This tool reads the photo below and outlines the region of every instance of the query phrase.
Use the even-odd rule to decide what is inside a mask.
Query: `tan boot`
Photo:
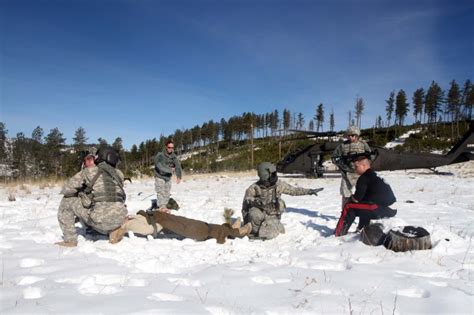
[[[59,241],[61,242],[57,242],[54,244],[64,247],[76,247],[78,243],[76,242],[78,241]]]
[[[232,225],[233,230],[234,229],[237,229],[241,227],[241,220],[239,216]]]
[[[232,232],[232,236],[237,237],[243,237],[249,235],[252,230],[252,225],[250,222],[239,228],[237,229],[233,229]]]
[[[109,243],[114,244],[115,244],[121,241],[126,233],[126,230],[121,226],[109,233]]]

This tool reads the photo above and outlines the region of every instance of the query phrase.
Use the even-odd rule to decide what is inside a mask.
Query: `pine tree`
[[[44,133],[43,129],[38,125],[32,132],[32,141],[31,146],[32,156],[34,167],[34,173],[40,175],[43,173],[44,165],[46,160],[48,160],[47,153],[43,144],[43,137]]]
[[[357,97],[355,107],[355,113],[356,123],[359,128],[361,127],[361,117],[364,110],[365,105],[363,100],[361,97]]]
[[[314,120],[310,120],[308,124],[308,130],[310,131],[314,131]]]
[[[61,175],[61,168],[62,148],[64,147],[66,138],[65,140],[62,133],[60,132],[58,128],[54,128],[50,130],[50,132],[45,138],[45,147],[48,154],[48,159],[46,163],[49,167],[48,169],[50,174],[54,174],[57,177]]]
[[[454,79],[450,84],[450,88],[448,92],[447,103],[446,101],[447,110],[448,114],[450,114],[452,130],[452,137],[454,137],[454,122],[456,122],[457,137],[459,137],[459,121],[461,112],[462,98],[461,91],[459,86]]]
[[[382,128],[383,122],[382,117],[379,115],[378,115],[376,124],[376,128]]]
[[[324,108],[322,103],[321,103],[317,106],[316,110],[316,114],[314,118],[316,121],[316,131],[319,132],[320,128],[323,130],[324,114]]]
[[[297,124],[296,129],[300,130],[304,128],[303,127],[305,122],[304,115],[300,112],[297,117]]]
[[[443,102],[444,93],[440,86],[433,80],[426,94],[425,99],[425,111],[428,117],[428,122],[435,125],[435,136],[437,136],[438,113],[441,111],[441,106]]]
[[[6,142],[8,130],[7,131],[5,123],[1,122],[0,123],[0,162],[5,162],[6,160],[7,155],[6,152]]]
[[[330,130],[331,132],[334,131],[335,124],[335,120],[334,113],[333,109],[331,109],[330,119],[329,124],[330,122]]]
[[[28,162],[30,159],[30,145],[28,140],[22,132],[18,132],[15,139],[13,142],[13,149],[12,156],[13,158],[12,163],[13,168],[18,172],[18,176],[24,180],[28,173]]]
[[[86,143],[88,139],[85,135],[86,135],[86,132],[84,128],[83,127],[79,127],[75,132],[75,136],[73,138],[73,145],[75,149],[76,152],[78,152],[82,150],[85,150]]]
[[[463,92],[464,115],[465,119],[471,120],[472,118],[472,110],[474,106],[474,85],[470,80],[466,80],[464,85]]]
[[[398,120],[398,125],[402,127],[405,118],[408,112],[408,105],[405,91],[402,89],[397,93],[396,100],[396,106],[395,110],[396,120]]]
[[[291,118],[291,114],[289,110],[285,109],[284,108],[283,115],[283,128],[285,132],[286,135],[287,131],[290,127]]]
[[[390,124],[393,112],[394,112],[395,97],[395,93],[393,90],[390,94],[389,98],[386,100],[385,101],[387,104],[386,109],[387,127],[390,127]]]
[[[279,118],[279,114],[278,110],[274,110],[272,114],[271,115],[271,125],[270,127],[272,135],[274,135],[278,129],[279,127],[280,120]]]
[[[99,149],[105,147],[109,146],[108,145],[108,144],[107,140],[103,139],[104,138],[99,137],[97,140],[99,144]]]
[[[112,148],[118,153],[121,153],[123,150],[123,141],[121,137],[117,137],[112,144]]]
[[[32,140],[40,144],[42,143],[42,141],[44,133],[43,129],[39,126],[38,126],[33,130],[32,135]]]
[[[425,93],[423,88],[418,88],[414,93],[412,98],[413,106],[413,114],[416,122],[419,114],[420,118],[418,121],[420,121],[421,123],[423,111],[423,101],[425,97]]]

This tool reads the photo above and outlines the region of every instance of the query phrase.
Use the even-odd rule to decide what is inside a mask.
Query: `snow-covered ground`
[[[402,145],[403,145],[406,140],[407,139],[413,134],[419,133],[422,130],[420,129],[413,129],[415,130],[411,130],[405,133],[398,138],[394,139],[394,140],[387,143],[383,148],[392,149],[397,146]]]
[[[294,185],[326,188],[319,196],[285,197],[289,211],[282,216],[287,233],[271,241],[250,241],[246,238],[231,240],[220,246],[213,240],[202,242],[172,239],[150,239],[131,236],[116,245],[110,245],[105,237],[87,238],[80,236],[78,248],[62,248],[52,244],[62,236],[55,217],[60,200],[59,187],[16,189],[16,202],[7,201],[11,188],[0,187],[0,250],[2,259],[0,297],[0,313],[53,313],[244,314],[310,313],[315,314],[368,314],[449,313],[474,314],[474,251],[472,241],[474,230],[474,162],[440,168],[454,175],[436,175],[424,170],[385,172],[380,173],[391,185],[399,200],[395,205],[399,215],[382,221],[387,228],[406,225],[421,225],[430,232],[434,246],[433,250],[397,253],[382,248],[363,245],[357,233],[338,238],[332,236],[340,211],[339,178],[307,179],[288,177],[283,179]],[[187,177],[182,184],[173,186],[173,196],[181,204],[180,215],[212,222],[222,222],[223,208],[228,207],[239,211],[244,191],[257,178],[253,173],[241,175],[215,175]],[[154,187],[152,178],[127,183],[128,205],[131,213],[148,207]]]

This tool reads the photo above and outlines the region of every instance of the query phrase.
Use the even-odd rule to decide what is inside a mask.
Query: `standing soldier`
[[[77,235],[75,227],[75,219],[77,218],[98,232],[105,235],[109,235],[109,241],[114,244],[116,241],[113,237],[115,230],[119,229],[127,214],[127,210],[124,203],[126,198],[123,186],[124,177],[121,171],[115,168],[119,160],[119,156],[115,150],[109,147],[105,147],[100,149],[95,157],[95,150],[85,153],[84,162],[84,168],[67,181],[64,185],[61,192],[64,196],[60,204],[58,211],[58,219],[60,227],[63,233],[63,241],[55,243],[59,246],[73,247],[77,246]]]
[[[278,179],[276,168],[271,162],[262,162],[257,168],[259,180],[248,188],[245,193],[242,209],[242,216],[245,223],[251,222],[252,228],[252,236],[264,239],[272,239],[285,232],[284,226],[280,222],[282,212],[287,208],[281,196],[282,194],[286,194],[294,196],[305,195],[318,195],[316,194],[324,188],[314,189],[310,189],[294,187]]]
[[[157,205],[158,209],[163,210],[167,209],[167,205],[170,200],[171,182],[171,178],[174,172],[177,178],[177,184],[181,183],[182,174],[182,170],[181,165],[174,151],[174,144],[172,140],[167,140],[165,149],[157,154],[154,159],[155,165],[155,190],[157,194]]]
[[[350,126],[346,132],[347,140],[339,145],[334,151],[332,155],[332,160],[338,167],[341,173],[342,178],[341,180],[340,193],[342,196],[342,209],[352,195],[352,188],[355,187],[359,175],[355,171],[354,165],[351,159],[351,155],[369,154],[370,156],[371,150],[367,143],[360,139],[360,129],[355,126]]]

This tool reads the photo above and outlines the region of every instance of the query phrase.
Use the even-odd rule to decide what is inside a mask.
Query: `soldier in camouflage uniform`
[[[157,194],[157,203],[158,209],[165,209],[170,199],[171,183],[171,178],[174,172],[176,175],[178,185],[181,181],[182,175],[182,170],[181,165],[177,156],[174,152],[174,144],[172,140],[168,140],[166,143],[166,147],[163,151],[158,153],[154,158],[155,168],[155,190]]]
[[[355,126],[351,126],[347,129],[346,134],[349,139],[340,144],[334,151],[332,155],[332,160],[338,167],[342,176],[340,189],[340,193],[342,196],[342,209],[352,194],[352,190],[355,186],[359,177],[355,171],[354,165],[350,158],[351,155],[361,154],[365,153],[370,155],[371,150],[368,144],[364,141],[360,139],[360,129]]]
[[[242,216],[244,219],[244,223],[252,223],[252,236],[264,239],[272,239],[286,231],[280,221],[282,212],[287,208],[281,196],[282,194],[286,194],[294,196],[305,195],[318,195],[316,194],[324,188],[316,189],[310,189],[294,187],[278,179],[275,165],[268,162],[264,162],[258,165],[257,171],[260,179],[246,190],[242,207]]]
[[[77,246],[77,235],[75,227],[75,219],[77,218],[95,230],[102,234],[109,235],[109,239],[112,244],[117,241],[110,237],[111,232],[120,227],[127,214],[127,210],[124,203],[126,196],[123,187],[124,178],[122,172],[114,167],[118,162],[119,158],[118,154],[111,148],[101,148],[97,153],[97,158],[92,151],[84,157],[84,168],[67,181],[64,185],[61,192],[64,196],[60,204],[58,212],[58,219],[60,227],[63,233],[63,241],[55,243],[62,246],[72,247]]]

